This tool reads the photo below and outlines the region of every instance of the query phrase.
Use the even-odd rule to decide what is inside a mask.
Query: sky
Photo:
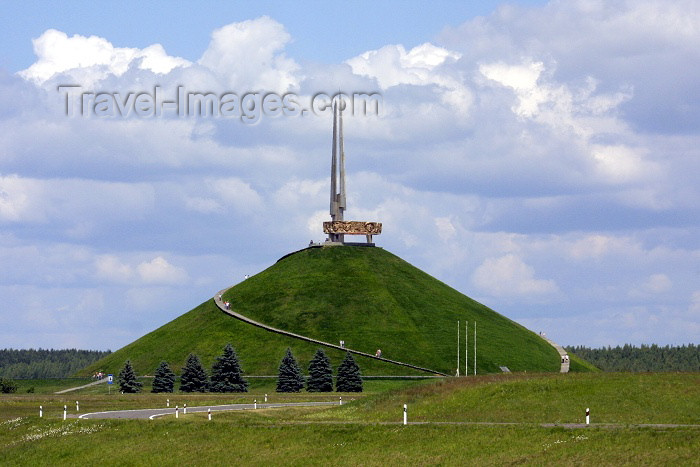
[[[694,1],[530,1],[344,2],[123,2],[118,5],[78,1],[58,8],[53,2],[13,2],[2,6],[0,48],[0,347],[118,349],[212,297],[217,291],[265,269],[283,255],[324,239],[321,223],[329,219],[328,206],[332,115],[324,105],[323,95],[375,96],[378,107],[357,105],[344,113],[349,219],[383,222],[377,244],[502,314],[565,345],[680,344],[700,343],[700,5]],[[202,109],[196,101],[208,93]]]

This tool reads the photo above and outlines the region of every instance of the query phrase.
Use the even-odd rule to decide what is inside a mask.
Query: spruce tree
[[[174,389],[175,375],[166,361],[162,361],[156,371],[154,377],[152,388],[152,393],[172,393]]]
[[[336,391],[341,392],[362,392],[363,389],[360,369],[349,351],[338,369],[336,385]]]
[[[120,387],[120,391],[124,393],[136,393],[141,391],[142,383],[138,381],[134,370],[130,360],[127,360],[124,366],[120,372],[118,376],[118,383]]]
[[[333,391],[333,382],[332,373],[333,373],[330,360],[326,355],[323,350],[319,348],[310,362],[308,367],[309,375],[307,382],[307,392],[329,392]]]
[[[223,354],[217,357],[212,369],[211,380],[211,384],[210,388],[212,392],[247,392],[249,383],[243,377],[241,368],[236,353],[230,343],[225,346]]]
[[[304,377],[300,368],[292,353],[290,348],[287,348],[286,353],[281,362],[279,368],[278,379],[276,391],[279,392],[299,392],[304,386]]]
[[[184,392],[206,392],[209,386],[208,377],[206,372],[198,356],[191,353],[188,357],[181,376],[180,390]]]
[[[8,378],[0,378],[0,392],[4,393],[5,394],[16,393],[17,389],[17,385],[12,379]]]

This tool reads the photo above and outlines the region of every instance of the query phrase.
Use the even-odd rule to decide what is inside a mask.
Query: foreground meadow
[[[244,412],[216,413],[210,422],[205,413],[151,420],[62,420],[59,411],[39,419],[37,414],[17,415],[0,422],[0,463],[4,465],[76,465],[108,461],[117,465],[160,465],[164,464],[211,465],[328,465],[398,465],[410,462],[425,465],[455,465],[467,462],[483,465],[524,464],[697,465],[700,443],[700,374],[600,374],[592,375],[504,375],[410,383],[407,387],[373,391],[343,406],[282,409],[250,410]],[[132,396],[85,395],[95,406],[112,405],[114,409],[161,403],[160,395],[143,394]],[[59,396],[29,395],[0,398],[0,414],[35,407],[39,400]],[[592,407],[592,426],[573,429],[558,426],[540,426],[544,423],[582,423],[581,405]],[[219,401],[221,396],[171,394],[171,400],[188,398],[194,406]],[[283,396],[290,400],[316,400],[317,395],[303,393]],[[402,403],[409,404],[409,426],[402,426]],[[241,402],[250,402],[252,394],[246,394]],[[665,424],[661,426],[643,426],[639,424]],[[329,394],[330,401],[339,395]]]

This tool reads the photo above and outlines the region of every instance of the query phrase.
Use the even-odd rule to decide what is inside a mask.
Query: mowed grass
[[[309,415],[310,420],[360,420],[377,422],[396,421],[401,415],[403,404],[408,404],[411,421],[420,422],[506,422],[529,423],[584,423],[586,408],[590,408],[592,424],[700,424],[700,373],[580,373],[563,375],[526,374],[492,375],[462,378],[450,378],[397,391],[391,391],[358,401],[355,405]]]
[[[342,425],[246,425],[219,416],[209,423],[201,416],[187,420],[131,421],[89,421],[53,422],[37,426],[27,420],[1,427],[2,432],[14,433],[12,440],[5,444],[5,433],[1,434],[0,462],[6,465],[92,465],[107,462],[117,465],[305,465],[383,466],[390,465],[495,465],[514,464],[691,465],[697,463],[698,431],[690,429],[659,430],[649,429],[591,429],[574,431],[565,429],[509,426],[399,426],[346,424]]]
[[[231,301],[233,309],[262,323],[334,344],[344,339],[347,347],[373,354],[380,348],[384,357],[454,375],[457,363],[457,321],[461,322],[460,331],[464,339],[464,322],[469,321],[470,368],[473,361],[473,324],[477,322],[477,366],[480,373],[500,372],[499,366],[508,366],[511,371],[533,371],[556,372],[560,366],[558,353],[538,335],[457,291],[383,249],[356,247],[330,247],[303,250],[285,258],[258,274],[238,284],[228,291],[225,298]],[[286,348],[290,346],[304,369],[318,346],[251,326],[221,313],[211,299],[201,305],[83,370],[79,374],[86,375],[99,370],[116,373],[129,358],[139,374],[152,374],[162,359],[178,372],[190,352],[197,353],[208,368],[227,342],[233,343],[245,372],[256,375],[274,375]],[[416,375],[424,373],[358,356],[357,361],[365,375]],[[345,352],[326,348],[334,366],[339,366]],[[571,369],[585,371],[592,368],[574,363]]]
[[[263,410],[214,414],[212,422],[203,414],[187,414],[176,421],[172,416],[152,421],[39,419],[36,415],[0,421],[0,465],[87,465],[107,461],[120,465],[399,465],[410,463],[421,465],[583,464],[622,465],[697,465],[700,448],[700,427],[640,428],[631,425],[641,423],[700,424],[699,374],[598,374],[570,375],[507,375],[415,383],[403,388],[371,394],[343,406]],[[577,405],[591,405],[592,427],[577,429],[538,426],[542,422],[584,421]],[[423,421],[428,423],[401,426],[402,404],[409,403],[409,422]],[[154,396],[145,394],[118,400],[118,405],[129,405],[140,398],[151,403]],[[521,422],[516,425],[491,425],[460,422]],[[618,428],[604,428],[604,423],[620,423]],[[309,393],[290,396],[308,399]]]

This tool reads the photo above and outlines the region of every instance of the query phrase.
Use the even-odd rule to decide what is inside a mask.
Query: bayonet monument
[[[331,170],[330,197],[330,209],[331,221],[323,222],[323,231],[328,235],[327,242],[345,244],[345,235],[365,235],[367,244],[373,245],[372,236],[381,234],[382,224],[378,222],[356,221],[344,221],[344,214],[346,206],[345,161],[342,112],[345,104],[340,97],[333,105],[333,139]]]

